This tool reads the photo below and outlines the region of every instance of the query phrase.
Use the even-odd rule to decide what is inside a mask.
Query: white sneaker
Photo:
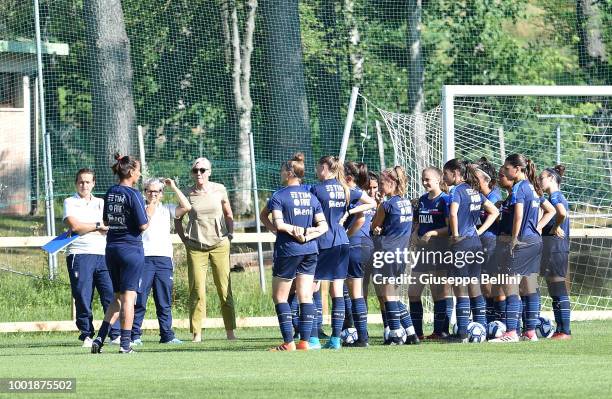
[[[501,337],[494,339],[488,341],[488,342],[495,343],[508,343],[519,342],[519,338],[515,331],[511,332],[508,332],[504,333]]]
[[[90,348],[92,347],[93,339],[89,337],[86,337],[83,342],[82,347],[85,348]]]
[[[113,345],[120,345],[121,343],[121,337],[119,336],[109,342]]]

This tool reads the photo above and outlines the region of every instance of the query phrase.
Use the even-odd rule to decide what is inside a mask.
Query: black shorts
[[[143,247],[134,246],[130,247],[119,247],[107,246],[105,256],[106,262],[110,273],[113,286],[114,293],[129,291],[141,292],[142,273],[144,268],[145,260]]]
[[[370,260],[374,248],[372,244],[362,243],[362,245],[351,245],[349,249],[349,260],[347,274],[347,278],[363,278],[365,273],[364,272],[365,266]]]
[[[310,254],[282,257],[275,257],[273,263],[273,276],[285,279],[291,280],[295,278],[297,274],[314,275],[317,264],[317,253]]]
[[[320,249],[318,254],[315,275],[315,280],[323,280],[330,281],[338,279],[346,279],[348,271],[349,259],[349,243],[340,245],[325,249]]]
[[[449,271],[448,275],[452,277],[461,277],[480,278],[482,266],[485,261],[485,254],[483,250],[482,245],[478,236],[473,236],[471,237],[464,237],[462,240],[451,245],[451,250],[453,254],[453,265],[449,267]]]
[[[544,251],[542,255],[540,273],[542,276],[549,277],[557,276],[560,277],[566,277],[568,271],[569,263],[569,252],[550,252]]]
[[[508,254],[507,273],[511,275],[516,275],[527,276],[533,273],[539,273],[540,271],[542,252],[542,240],[540,236],[519,237],[519,242],[510,254],[509,247],[508,248]]]

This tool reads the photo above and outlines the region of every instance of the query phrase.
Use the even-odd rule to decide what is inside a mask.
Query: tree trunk
[[[361,52],[360,41],[360,34],[357,20],[354,15],[354,0],[344,0],[344,13],[349,36],[349,54],[351,65],[352,85],[360,87],[363,80],[363,70],[364,58]]]
[[[93,124],[92,134],[102,137],[105,143],[104,148],[106,153],[97,157],[98,163],[98,175],[107,176],[109,163],[113,161],[112,155],[115,151],[125,155],[137,155],[135,123],[135,110],[132,91],[132,70],[130,54],[130,46],[125,27],[121,2],[116,0],[84,0],[84,15],[90,59],[90,66]],[[111,182],[102,182],[98,179],[100,187]]]
[[[422,0],[408,0],[408,32],[407,36],[408,58],[408,112],[413,115],[413,125],[412,130],[413,146],[415,153],[415,165],[414,176],[416,182],[420,181],[420,174],[423,169],[429,166],[430,162],[429,155],[429,147],[427,142],[425,121],[422,114],[424,110],[424,60],[421,43],[421,33],[422,23],[421,19],[422,9]],[[418,191],[418,186],[413,188]]]
[[[251,157],[250,158],[249,136],[252,126],[251,114],[253,105],[250,93],[251,61],[257,4],[257,0],[247,0],[246,5],[246,20],[244,24],[244,33],[241,40],[238,13],[235,1],[225,1],[222,5],[223,30],[226,37],[226,58],[232,62],[232,87],[235,107],[237,114],[238,137],[236,142],[238,159],[238,171],[233,175],[234,190],[232,197],[232,206],[234,213],[242,215],[252,212],[253,203],[252,194]]]
[[[599,0],[577,0],[576,5],[576,30],[580,40],[578,44],[579,65],[587,75],[589,80],[589,84],[600,84],[604,83],[605,76],[604,72],[609,66],[607,64],[605,44],[603,40],[602,29],[603,29],[602,12],[598,4]]]
[[[336,48],[338,43],[337,36],[337,26],[335,4],[335,0],[323,0],[319,12],[319,18],[322,22],[325,32],[324,36],[326,53],[318,62],[317,69],[316,96],[319,124],[321,155],[331,155],[339,153],[343,129],[342,120],[340,111],[341,83],[338,54]]]
[[[268,95],[266,107],[268,131],[267,145],[270,150],[269,159],[274,162],[278,162],[289,159],[294,152],[299,151],[304,153],[307,163],[306,170],[310,172],[312,168],[312,149],[308,105],[305,84],[302,48],[301,43],[298,0],[267,0],[262,3],[262,13],[264,17],[266,49],[266,58],[264,62],[269,66],[268,87]]]

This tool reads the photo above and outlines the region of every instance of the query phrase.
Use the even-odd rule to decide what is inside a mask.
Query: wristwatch
[[[230,241],[234,240],[233,239],[233,234],[231,233],[227,233],[227,236]]]

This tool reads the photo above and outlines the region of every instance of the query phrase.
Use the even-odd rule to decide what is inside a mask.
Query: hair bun
[[[559,165],[561,164],[554,166],[554,170],[562,177],[564,176],[565,170],[566,169],[564,165]]]
[[[123,156],[119,154],[121,153],[117,152],[114,154],[114,158],[117,162],[118,161],[122,158],[123,158]]]
[[[302,152],[298,152],[293,155],[292,161],[299,162],[303,163],[305,161],[305,157],[303,153]]]

